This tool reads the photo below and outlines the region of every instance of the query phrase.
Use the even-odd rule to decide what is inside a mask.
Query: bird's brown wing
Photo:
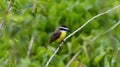
[[[61,33],[59,30],[56,30],[50,38],[49,45],[51,43],[60,37]]]

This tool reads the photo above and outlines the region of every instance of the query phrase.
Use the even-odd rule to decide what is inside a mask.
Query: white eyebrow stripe
[[[63,29],[67,29],[69,28],[63,27],[58,27]]]

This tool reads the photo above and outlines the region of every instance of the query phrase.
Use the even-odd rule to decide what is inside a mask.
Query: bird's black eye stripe
[[[60,28],[60,30],[64,30],[67,31],[67,29]]]

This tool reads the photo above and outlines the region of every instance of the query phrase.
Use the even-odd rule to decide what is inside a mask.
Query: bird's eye
[[[66,29],[60,28],[60,30],[64,30]]]

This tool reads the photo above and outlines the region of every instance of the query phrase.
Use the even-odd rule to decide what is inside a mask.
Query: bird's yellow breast
[[[61,31],[61,35],[60,36],[56,41],[56,42],[60,42],[65,38],[66,34],[66,32],[65,31]]]

